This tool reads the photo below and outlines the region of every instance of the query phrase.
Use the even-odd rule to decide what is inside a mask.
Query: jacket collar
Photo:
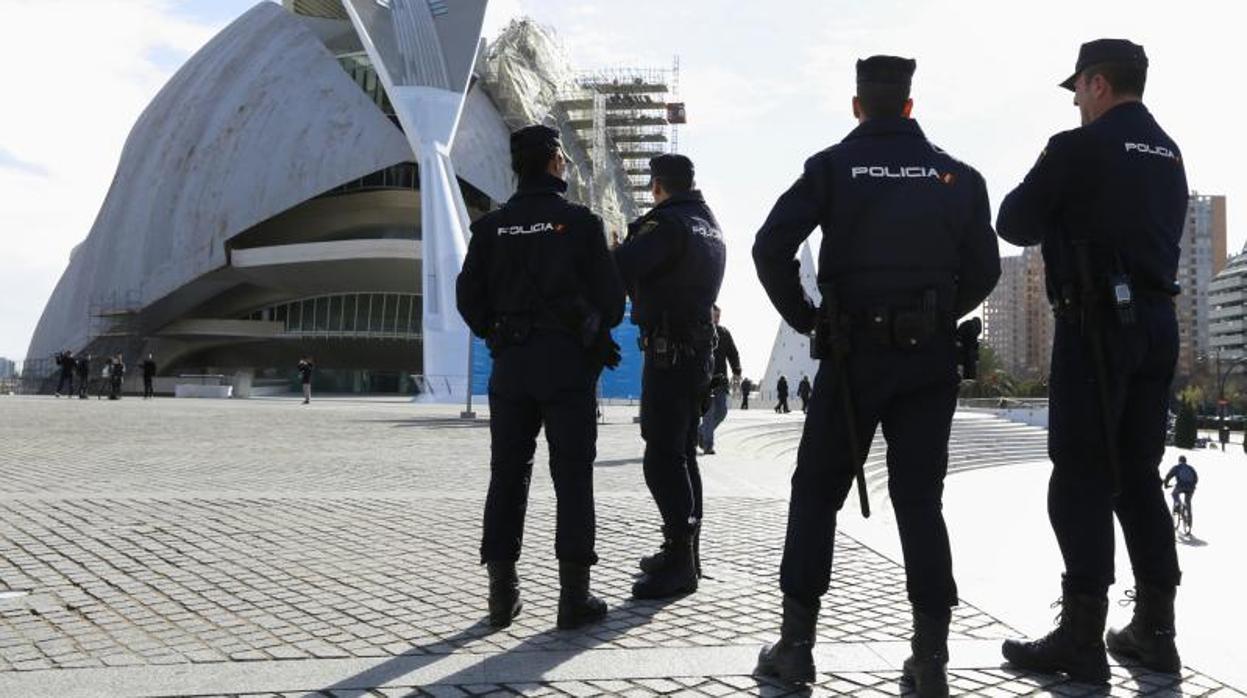
[[[537,177],[521,179],[518,184],[517,189],[512,198],[548,194],[564,195],[568,188],[566,181],[548,173],[543,173]]]
[[[687,192],[673,195],[667,199],[660,203],[655,205],[652,210],[656,210],[686,202],[700,203],[704,204],[705,200],[703,194],[698,189],[693,189]]]
[[[926,138],[917,121],[911,118],[899,117],[884,117],[865,120],[845,137],[845,141],[866,137],[892,135],[902,135],[920,138]]]

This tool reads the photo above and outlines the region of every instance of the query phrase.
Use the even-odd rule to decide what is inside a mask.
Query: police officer
[[[815,379],[794,475],[780,581],[784,596],[781,638],[761,652],[757,671],[794,683],[810,682],[814,676],[812,653],[820,601],[829,585],[837,511],[842,505],[880,422],[888,442],[889,489],[901,537],[909,597],[914,609],[913,656],[905,662],[904,674],[922,696],[946,696],[947,633],[951,607],[958,603],[947,533],[941,510],[942,487],[947,468],[947,446],[958,387],[955,321],[982,303],[1001,273],[996,238],[992,230],[985,183],[979,173],[931,144],[911,116],[910,84],[916,61],[890,56],[874,56],[857,62],[857,93],[851,105],[860,123],[842,142],[807,159],[802,177],[778,200],[756,238],[753,254],[759,278],[784,320],[800,333],[816,332],[819,349],[838,335],[839,361],[823,360]],[[816,225],[824,231],[817,277],[824,298],[821,310],[803,292],[796,253]],[[864,452],[851,453],[850,440],[862,446]],[[850,428],[848,402],[856,421]]]
[[[1178,331],[1172,299],[1188,195],[1181,153],[1141,102],[1148,62],[1143,48],[1128,41],[1102,39],[1082,45],[1074,74],[1060,86],[1073,91],[1083,126],[1054,135],[1025,180],[1002,201],[997,224],[1002,238],[1017,245],[1042,245],[1048,293],[1057,313],[1050,382],[1049,454],[1053,462],[1048,498],[1049,517],[1065,562],[1060,627],[1036,642],[1005,642],[1004,657],[1021,668],[1065,672],[1078,681],[1102,683],[1109,679],[1104,637],[1108,588],[1114,580],[1114,511],[1124,532],[1136,582],[1134,617],[1124,631],[1108,633],[1107,648],[1157,671],[1179,672],[1181,665],[1174,642],[1174,596],[1180,577],[1172,531],[1157,471],[1164,450],[1169,392],[1178,353]]]
[[[699,563],[699,538],[702,513],[702,487],[696,459],[696,445],[702,400],[711,378],[715,337],[712,310],[724,275],[725,247],[718,222],[695,185],[693,161],[683,155],[667,154],[650,159],[650,171],[654,208],[629,226],[628,238],[615,250],[615,259],[632,300],[632,319],[640,329],[644,359],[642,383],[641,432],[646,444],[643,460],[644,478],[662,516],[664,541],[661,551],[640,561],[644,576],[633,585],[633,595],[640,599],[662,598],[697,591]]]
[[[592,465],[596,455],[595,385],[603,365],[618,365],[618,347],[610,340],[609,329],[621,322],[625,295],[608,250],[602,221],[586,208],[564,200],[566,159],[557,130],[536,124],[517,131],[511,138],[512,167],[518,176],[518,190],[502,208],[484,215],[473,224],[469,249],[457,283],[458,309],[474,334],[487,339],[494,361],[489,387],[491,447],[491,477],[485,510],[481,557],[490,577],[489,620],[494,627],[507,627],[521,609],[516,564],[519,558],[536,438],[543,425],[549,442],[550,468],[557,499],[556,546],[561,587],[557,625],[571,629],[604,618],[607,605],[589,593],[590,566],[596,563]]]

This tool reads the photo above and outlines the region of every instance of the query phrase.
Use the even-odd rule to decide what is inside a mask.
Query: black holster
[[[504,349],[526,343],[530,337],[533,326],[531,317],[524,315],[504,315],[495,319],[486,338],[486,344],[493,356]]]

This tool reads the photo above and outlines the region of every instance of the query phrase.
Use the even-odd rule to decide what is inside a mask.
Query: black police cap
[[[685,181],[692,182],[694,178],[694,166],[692,161],[686,156],[678,154],[664,154],[653,158],[649,161],[651,178],[656,177],[670,178],[677,181]]]
[[[877,55],[863,59],[859,59],[856,64],[856,74],[858,84],[866,83],[902,85],[906,87],[910,86],[916,67],[916,60],[893,56]]]
[[[1103,63],[1133,64],[1145,69],[1148,67],[1148,60],[1143,47],[1128,40],[1120,39],[1100,39],[1081,44],[1074,73],[1059,86],[1073,92],[1076,79],[1086,68]]]

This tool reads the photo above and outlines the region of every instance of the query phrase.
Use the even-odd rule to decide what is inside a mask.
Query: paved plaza
[[[707,496],[703,548],[705,576],[699,593],[667,603],[630,600],[635,562],[659,540],[658,515],[643,485],[635,408],[607,407],[596,470],[599,556],[593,587],[612,609],[604,623],[574,632],[554,629],[558,587],[553,548],[553,492],[539,447],[520,571],[526,608],[512,628],[498,632],[485,625],[486,578],[477,558],[481,512],[488,476],[488,422],[457,420],[457,409],[366,399],[213,401],[157,400],[88,401],[0,397],[0,696],[417,695],[786,695],[795,692],[749,675],[759,646],[777,635],[780,603],[777,574],[786,514],[786,491],[800,425],[799,416],[733,412],[719,439],[720,456],[702,458]],[[909,614],[902,568],[874,530],[847,525],[837,541],[836,572],[819,627],[817,695],[901,695],[899,667],[908,650]],[[1010,603],[981,586],[991,608],[975,604],[972,580],[951,625],[952,685],[962,695],[1099,695],[1103,692],[1053,676],[1019,675],[1001,666],[999,643],[1033,628],[1010,623]],[[987,467],[998,473],[1043,458],[1043,431],[970,415],[956,420],[952,467],[958,473]],[[1245,695],[1197,670],[1175,678],[1115,666],[1112,695]],[[881,438],[871,462],[873,500],[887,523]]]

